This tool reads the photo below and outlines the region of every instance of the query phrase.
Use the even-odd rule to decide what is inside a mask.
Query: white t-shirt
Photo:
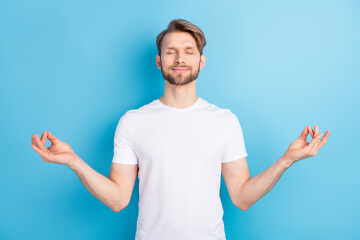
[[[241,127],[237,117],[228,109],[220,108],[199,97],[196,103],[189,107],[181,109],[168,106],[157,99],[137,109],[128,110],[120,119],[115,132],[113,163],[138,164],[139,168],[138,176],[139,180],[139,214],[137,221],[136,240],[225,240],[225,235],[223,219],[223,209],[220,197],[221,171],[222,163],[237,160],[247,156]]]

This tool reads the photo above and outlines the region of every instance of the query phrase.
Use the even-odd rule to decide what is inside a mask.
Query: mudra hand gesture
[[[32,135],[31,139],[32,143],[31,147],[41,156],[43,161],[54,163],[63,164],[68,165],[75,161],[77,155],[74,152],[71,148],[67,143],[63,142],[58,139],[48,131],[44,131],[40,139],[37,134]],[[45,148],[46,138],[48,138],[52,144],[49,148]]]
[[[324,146],[329,136],[330,132],[330,130],[326,131],[325,135],[324,136],[320,141],[320,139],[323,134],[319,132],[318,127],[316,124],[314,128],[314,132],[310,126],[306,126],[301,134],[298,139],[291,143],[289,147],[284,155],[284,157],[293,163],[302,159],[314,156],[316,155],[320,148]],[[309,144],[306,140],[306,139],[309,133],[313,139]]]

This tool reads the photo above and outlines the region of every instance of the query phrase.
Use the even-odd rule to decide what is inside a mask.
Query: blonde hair
[[[161,55],[161,49],[162,41],[164,37],[167,33],[180,31],[181,32],[187,32],[191,34],[195,40],[198,49],[201,56],[203,53],[203,49],[206,45],[206,41],[205,36],[202,30],[197,26],[184,19],[174,19],[168,24],[167,29],[163,30],[157,37],[156,39],[156,43],[158,50],[159,55]]]

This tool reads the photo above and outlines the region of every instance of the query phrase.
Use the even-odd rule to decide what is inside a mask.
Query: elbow
[[[126,205],[122,205],[113,207],[111,209],[115,212],[119,212],[125,208],[126,208],[127,204]]]
[[[123,207],[116,207],[111,209],[115,212],[119,212],[125,208]]]
[[[245,211],[251,206],[247,206],[243,204],[239,204],[235,205],[236,207],[243,211]]]
[[[111,209],[115,212],[119,212],[123,209],[121,208],[113,208]]]
[[[240,210],[245,211],[250,207],[239,207]]]
[[[249,208],[247,207],[238,207],[240,210],[245,211]]]

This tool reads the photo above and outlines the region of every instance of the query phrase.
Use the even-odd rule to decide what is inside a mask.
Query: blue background
[[[247,159],[252,177],[262,172],[278,159],[301,133],[305,126],[318,124],[321,133],[331,129],[329,140],[316,156],[297,162],[284,173],[272,190],[246,211],[241,211],[232,204],[222,178],[221,194],[227,239],[360,239],[359,129],[360,51],[360,3],[356,1],[338,1],[142,1],[0,1],[0,56],[1,158],[0,239],[134,239],[138,209],[138,178],[129,206],[116,214],[88,192],[73,171],[66,166],[44,162],[31,147],[31,135],[49,130],[62,141],[69,143],[75,152],[94,169],[108,177],[113,153],[113,139],[117,122],[127,110],[138,108],[161,96],[164,89],[164,81],[155,61],[156,50],[155,38],[173,18],[183,18],[199,26],[204,31],[208,43],[204,49],[207,62],[197,81],[197,92],[200,97],[223,108],[230,108],[237,116],[241,124],[248,153]]]

